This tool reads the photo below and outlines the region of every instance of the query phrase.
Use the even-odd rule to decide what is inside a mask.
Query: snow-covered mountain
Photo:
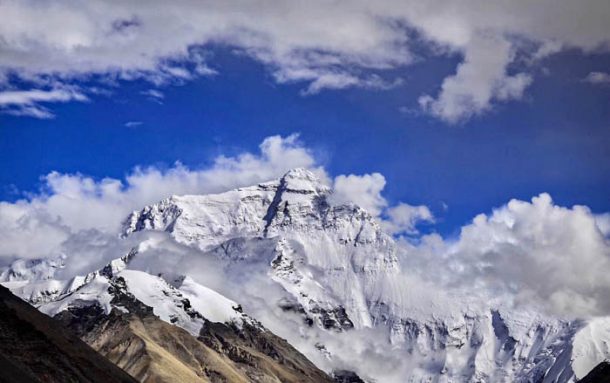
[[[138,249],[133,249],[128,255],[114,260],[100,270],[64,281],[52,279],[34,281],[4,282],[14,292],[34,305],[42,312],[56,319],[75,332],[92,347],[140,381],[169,382],[179,381],[200,382],[216,382],[225,381],[238,382],[261,381],[305,382],[332,382],[331,377],[320,370],[295,349],[266,329],[258,322],[243,313],[240,305],[230,300],[213,290],[199,284],[186,275],[169,282],[159,276],[128,268],[131,261],[138,256]]]
[[[320,182],[310,171],[297,169],[289,172],[279,180],[216,195],[200,196],[174,196],[133,214],[127,219],[123,233],[125,237],[134,232],[145,230],[167,231],[178,242],[197,247],[208,256],[231,262],[259,262],[270,266],[269,276],[289,292],[290,302],[284,303],[304,312],[324,328],[341,329],[371,327],[373,322],[365,293],[376,294],[378,282],[389,276],[398,274],[399,268],[393,241],[380,227],[370,214],[354,204],[332,206],[328,200],[331,190]]]
[[[155,241],[145,240],[131,253],[98,272],[66,281],[46,280],[13,281],[20,278],[4,278],[8,287],[50,315],[93,300],[108,310],[121,307],[112,304],[112,291],[128,291],[156,312],[160,318],[196,334],[204,323],[190,309],[213,321],[230,322],[252,320],[235,308],[241,303],[244,312],[262,321],[267,328],[284,337],[323,369],[341,368],[355,371],[364,378],[377,381],[500,382],[570,382],[582,377],[593,367],[610,356],[610,319],[566,320],[543,315],[534,308],[515,309],[499,300],[483,300],[477,293],[428,291],[427,285],[414,284],[405,276],[410,271],[401,269],[396,244],[369,213],[354,204],[334,203],[331,190],[306,169],[294,169],[278,180],[214,195],[174,196],[131,214],[125,222],[122,238],[150,232],[161,232],[191,251],[189,255],[218,265],[226,279],[223,292],[229,299],[200,284],[206,273],[199,269],[184,270],[185,256],[161,248],[163,263],[147,263],[146,252],[156,248]],[[182,302],[186,296],[191,305],[188,310]]]

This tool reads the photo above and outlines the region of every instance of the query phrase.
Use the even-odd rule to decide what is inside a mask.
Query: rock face
[[[250,292],[247,300],[228,294],[235,302],[185,276],[173,275],[166,265],[176,265],[184,258],[162,247],[164,269],[139,257],[157,245],[145,241],[129,255],[115,261],[99,272],[65,281],[48,280],[7,283],[14,291],[38,306],[44,312],[52,316],[97,305],[108,326],[119,326],[114,331],[136,339],[132,350],[136,356],[141,344],[156,344],[159,340],[145,328],[173,324],[203,341],[205,348],[224,355],[234,363],[252,361],[248,347],[263,345],[256,352],[277,361],[260,335],[267,332],[255,320],[241,312],[241,304],[247,313],[255,312],[270,330],[287,338],[311,359],[328,371],[352,371],[356,373],[337,373],[338,379],[389,381],[488,382],[570,382],[583,377],[592,368],[610,355],[610,320],[606,318],[568,321],[543,315],[534,310],[515,311],[499,302],[479,300],[467,292],[430,293],[425,286],[406,281],[398,259],[396,243],[365,210],[351,203],[336,203],[332,191],[307,170],[295,169],[278,180],[214,195],[173,196],[130,215],[124,224],[123,238],[161,231],[189,250],[189,255],[221,266],[228,279],[226,283],[244,284],[251,280],[265,280],[268,285]],[[193,368],[201,379],[211,379],[204,367],[211,359],[191,359],[180,362]],[[112,356],[123,352],[109,340],[95,346],[130,371],[130,367]],[[117,297],[129,293],[150,311],[134,311]],[[368,360],[397,361],[386,368],[369,367]],[[310,371],[303,362],[292,363],[292,370]],[[278,320],[268,321],[265,310],[272,311]],[[162,321],[148,323],[151,314]],[[280,351],[279,360],[292,360]],[[129,265],[133,258],[140,264],[137,268]],[[261,334],[252,336],[251,329],[258,329]],[[272,341],[275,351],[284,349]],[[281,293],[271,294],[271,285]],[[153,360],[147,355],[136,360]],[[308,335],[315,330],[318,337]]]
[[[332,380],[285,341],[256,325],[247,323],[240,326],[206,321],[197,338],[180,327],[171,325],[161,320],[153,314],[153,309],[128,296],[123,296],[123,307],[127,307],[128,312],[113,309],[107,316],[102,308],[96,305],[63,311],[55,317],[75,331],[90,345],[141,382],[250,382],[254,381],[269,382],[328,382]]]
[[[27,303],[16,297],[6,288],[0,286],[0,381],[7,382],[136,382],[133,378],[99,354],[73,334]]]

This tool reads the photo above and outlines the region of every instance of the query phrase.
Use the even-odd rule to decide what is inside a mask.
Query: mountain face
[[[331,190],[307,170],[295,169],[278,180],[214,195],[173,196],[128,216],[121,236],[130,238],[162,232],[189,252],[161,246],[159,240],[145,239],[127,255],[95,273],[65,281],[49,279],[16,281],[14,276],[6,285],[44,312],[62,319],[105,355],[141,380],[140,369],[155,371],[152,355],[133,357],[138,363],[116,359],[113,355],[122,355],[123,344],[157,344],[156,332],[144,331],[150,328],[172,328],[170,338],[180,339],[184,332],[200,338],[202,345],[235,363],[233,348],[278,360],[291,361],[291,352],[270,352],[267,346],[257,349],[260,334],[271,334],[252,317],[259,319],[268,329],[285,338],[325,371],[336,370],[336,381],[369,381],[508,382],[571,382],[586,375],[593,367],[610,355],[610,318],[570,321],[546,316],[533,309],[515,309],[500,302],[485,301],[463,292],[437,294],[407,280],[400,264],[396,243],[365,210],[351,203],[336,203]],[[204,378],[211,359],[179,357],[181,364]],[[315,369],[302,360],[288,363],[287,373],[308,371],[307,376],[313,376]],[[130,296],[150,310],[133,310],[122,297]],[[110,329],[126,342],[105,341],[103,329]],[[29,275],[27,271],[6,270],[4,275]],[[90,316],[95,318],[93,326],[80,323]],[[219,374],[240,370],[218,368]],[[204,271],[213,264],[219,272]],[[215,282],[213,290],[201,285]],[[285,349],[272,342],[274,350]],[[221,282],[212,280],[220,272]],[[133,355],[140,355],[134,345]],[[183,355],[174,349],[170,354]]]
[[[133,378],[99,354],[90,347],[50,318],[39,312],[33,307],[12,294],[8,289],[0,286],[0,382],[136,382]]]
[[[40,311],[55,318],[73,331],[96,350],[140,381],[145,382],[249,382],[253,381],[312,382],[331,382],[330,377],[320,370],[285,341],[267,330],[258,322],[242,313],[239,305],[208,288],[198,284],[188,277],[182,277],[169,283],[161,278],[142,271],[126,269],[137,254],[135,250],[127,255],[111,262],[105,267],[84,277],[76,277],[69,281],[46,280],[14,288],[38,307]]]
[[[371,327],[373,322],[366,293],[374,294],[378,289],[377,283],[385,277],[399,273],[394,241],[383,232],[370,214],[354,204],[334,206],[329,203],[330,190],[311,173],[301,168],[288,173],[280,180],[217,195],[172,197],[133,214],[127,219],[123,233],[124,237],[141,230],[166,230],[177,242],[199,248],[206,255],[230,262],[256,262],[270,265],[269,277],[289,292],[286,307],[302,310],[319,326],[340,330]]]

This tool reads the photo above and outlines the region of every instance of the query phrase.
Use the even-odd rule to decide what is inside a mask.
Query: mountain
[[[199,249],[204,257],[213,257],[225,262],[229,270],[241,262],[254,262],[267,265],[266,275],[282,287],[286,295],[276,303],[284,309],[303,314],[305,322],[332,331],[380,329],[382,336],[388,339],[388,349],[403,351],[413,366],[407,374],[416,381],[442,376],[458,381],[492,380],[497,381],[569,381],[581,376],[608,354],[608,349],[591,347],[598,341],[587,334],[589,324],[584,321],[567,321],[544,316],[534,311],[513,312],[512,308],[478,302],[464,295],[437,296],[429,300],[419,297],[417,288],[403,283],[395,242],[365,210],[353,204],[334,204],[332,191],[307,170],[295,169],[278,180],[217,195],[172,197],[133,213],[126,222],[123,235],[150,230],[165,231],[178,242]],[[325,357],[336,358],[328,346],[323,348]],[[608,322],[604,322],[606,339],[610,339]],[[364,369],[363,375],[372,375]]]
[[[571,382],[583,377],[595,366],[610,355],[610,319],[569,320],[545,315],[534,308],[515,308],[499,299],[482,299],[478,292],[435,290],[402,266],[397,243],[382,228],[373,216],[355,204],[338,201],[332,190],[306,169],[294,169],[277,180],[214,195],[173,196],[131,214],[125,222],[121,237],[140,242],[127,256],[115,261],[97,274],[60,281],[52,279],[6,282],[12,289],[50,315],[57,315],[88,306],[81,303],[94,299],[106,317],[128,310],[110,291],[127,291],[163,321],[174,324],[196,337],[209,321],[235,329],[267,329],[284,338],[320,368],[345,381],[361,379],[373,381],[536,382]],[[207,318],[213,312],[220,316]]]
[[[37,304],[40,311],[56,319],[72,330],[96,350],[140,381],[145,382],[225,382],[275,381],[290,382],[324,382],[332,380],[285,341],[264,328],[260,323],[242,313],[238,304],[187,277],[178,278],[170,284],[160,277],[141,271],[127,269],[128,265],[138,254],[135,250],[127,255],[111,262],[101,270],[67,281],[47,280],[16,288],[18,292],[28,291],[31,302]],[[62,285],[61,293],[46,294],[51,287]],[[54,295],[53,299],[31,298]]]
[[[6,288],[0,286],[0,382],[136,382],[133,378],[99,354],[76,336],[54,321],[14,295]]]
[[[133,214],[126,221],[123,237],[145,229],[167,231],[178,242],[198,248],[207,256],[230,262],[253,262],[270,265],[269,276],[291,294],[285,308],[305,311],[308,317],[324,328],[344,329],[369,327],[373,325],[365,292],[376,294],[381,286],[376,286],[384,277],[398,274],[399,269],[394,242],[381,228],[371,215],[354,204],[331,205],[328,200],[332,190],[320,182],[310,171],[295,168],[279,180],[216,195],[200,196],[174,196]]]

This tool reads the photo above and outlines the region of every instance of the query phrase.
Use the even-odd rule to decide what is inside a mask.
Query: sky
[[[591,264],[608,257],[607,236],[610,231],[610,45],[610,7],[607,1],[440,1],[312,1],[305,5],[292,2],[246,2],[150,1],[145,8],[137,1],[60,2],[0,1],[0,220],[5,228],[0,234],[7,246],[0,256],[6,259],[47,255],[42,249],[58,246],[79,228],[114,228],[128,212],[172,194],[218,192],[277,177],[293,166],[309,167],[335,187],[338,198],[357,202],[378,216],[390,233],[424,243],[437,235],[459,241],[495,232],[474,218],[483,213],[489,222],[539,219],[561,246],[554,220],[545,221],[546,213],[557,210],[592,224],[595,249]],[[42,238],[24,246],[24,234]],[[521,202],[536,214],[513,209]],[[575,260],[566,256],[565,271]],[[531,238],[518,236],[531,245]]]
[[[610,54],[585,55],[575,50],[551,56],[539,65],[546,70],[533,83],[522,100],[499,104],[484,114],[456,124],[451,124],[422,113],[416,105],[418,94],[435,90],[441,80],[455,69],[456,57],[433,58],[391,72],[405,81],[390,90],[357,89],[325,90],[313,95],[302,95],[303,84],[276,84],[262,64],[220,46],[212,51],[209,63],[219,74],[153,88],[148,80],[121,81],[106,88],[107,93],[87,95],[88,101],[43,104],[55,116],[47,118],[1,114],[0,158],[4,165],[0,171],[1,199],[12,201],[39,189],[40,177],[53,171],[84,174],[99,179],[105,177],[122,178],[135,166],[171,166],[177,161],[194,168],[205,166],[217,155],[253,151],[266,136],[298,133],[305,144],[313,149],[332,174],[360,174],[379,172],[388,179],[384,194],[389,200],[429,205],[439,218],[435,230],[448,233],[478,214],[500,205],[512,198],[527,198],[547,191],[562,205],[584,204],[599,212],[610,210],[610,86],[581,81],[591,72],[610,67]],[[160,99],[144,93],[154,88],[164,96]]]

